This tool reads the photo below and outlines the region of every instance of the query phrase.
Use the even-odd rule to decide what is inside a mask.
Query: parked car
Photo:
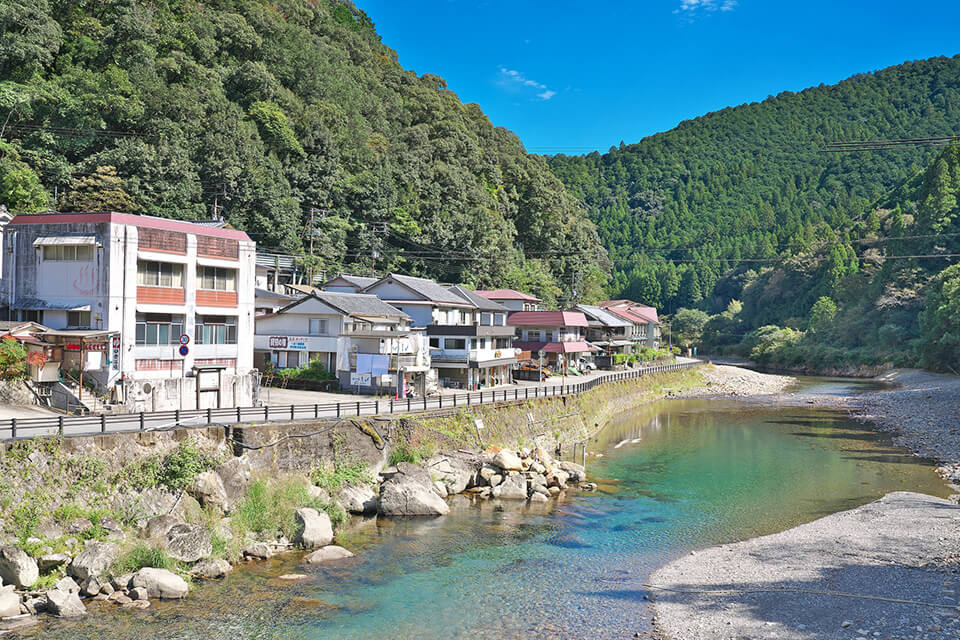
[[[527,380],[544,381],[553,374],[545,368],[541,368],[538,364],[531,362],[522,362],[514,371],[514,375],[515,379]]]
[[[584,371],[589,371],[596,370],[597,366],[594,362],[583,359],[579,360],[579,368]]]

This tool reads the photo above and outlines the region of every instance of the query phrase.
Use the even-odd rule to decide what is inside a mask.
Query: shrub
[[[133,486],[139,489],[160,486],[173,490],[184,489],[192,483],[198,474],[217,465],[216,459],[199,449],[192,440],[185,440],[175,449],[162,458],[155,456],[142,461],[125,470],[126,480]]]
[[[135,572],[142,568],[150,567],[162,569],[173,570],[177,568],[177,561],[170,557],[165,550],[157,548],[141,543],[121,555],[114,563],[111,570],[116,576]]]
[[[419,464],[433,454],[433,448],[431,444],[427,442],[422,443],[418,446],[414,446],[405,438],[399,437],[391,450],[389,458],[389,465],[395,465],[400,462],[407,462],[413,464]]]
[[[335,529],[345,521],[345,514],[337,507],[325,504],[310,496],[306,478],[290,476],[283,478],[276,478],[268,482],[263,479],[255,480],[248,488],[246,494],[237,506],[233,520],[234,526],[239,527],[241,533],[248,531],[271,537],[281,533],[288,538],[293,538],[297,532],[295,510],[302,507],[310,507],[327,512]]]

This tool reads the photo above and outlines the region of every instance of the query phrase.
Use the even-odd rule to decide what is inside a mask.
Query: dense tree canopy
[[[268,249],[295,252],[304,248],[311,214],[314,220],[316,268],[366,270],[392,268],[480,286],[527,286],[549,300],[579,282],[581,299],[599,298],[609,266],[593,225],[540,157],[528,155],[514,134],[493,126],[476,104],[463,104],[437,75],[420,76],[399,66],[395,52],[382,44],[369,17],[346,0],[157,0],[147,3],[130,0],[7,0],[0,5],[0,121],[5,122],[0,162],[0,197],[11,209],[30,212],[46,208],[57,191],[61,210],[90,206],[98,184],[112,192],[105,199],[146,214],[191,220],[209,217],[215,200],[228,220]]]

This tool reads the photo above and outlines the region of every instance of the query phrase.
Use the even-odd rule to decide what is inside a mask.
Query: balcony
[[[432,336],[494,337],[513,336],[516,329],[512,326],[468,325],[442,325],[432,324],[427,326],[427,335]]]
[[[417,366],[417,359],[416,355],[403,354],[399,355],[393,354],[389,356],[389,363],[388,368],[392,371],[396,371],[398,368],[403,369],[412,368]],[[350,369],[356,370],[357,360],[357,353],[350,353],[349,356]],[[382,356],[387,354],[378,354]]]
[[[411,336],[410,330],[403,330],[375,329],[367,327],[362,327],[352,328],[348,326],[338,335],[345,336],[363,338],[361,337],[378,338],[406,338]]]
[[[477,368],[481,365],[486,366],[492,366],[512,364],[516,362],[515,351],[511,348],[494,351],[486,350],[474,350],[450,353],[431,349],[431,364],[452,364]]]

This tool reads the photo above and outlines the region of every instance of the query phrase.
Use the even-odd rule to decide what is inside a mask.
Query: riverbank
[[[698,369],[702,384],[674,393],[671,397],[693,398],[726,397],[734,397],[743,398],[757,396],[768,396],[782,393],[797,382],[796,378],[786,375],[777,375],[759,372],[731,365],[709,364]]]
[[[838,513],[777,534],[697,551],[667,564],[651,576],[648,588],[652,598],[656,627],[662,637],[677,640],[729,638],[776,638],[787,640],[866,638],[943,638],[960,636],[957,601],[957,561],[960,556],[959,507],[951,501],[915,493],[898,492],[853,510]]]

